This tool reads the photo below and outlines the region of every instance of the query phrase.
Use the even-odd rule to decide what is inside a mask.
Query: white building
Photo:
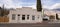
[[[9,15],[9,23],[41,23],[42,21],[42,12],[37,12],[37,10],[35,9],[33,9],[29,7],[21,7],[23,8],[19,8],[12,10],[10,10]]]

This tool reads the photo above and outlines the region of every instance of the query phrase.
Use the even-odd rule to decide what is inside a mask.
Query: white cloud
[[[23,6],[20,4],[23,4],[23,2],[16,3],[14,4],[13,0],[0,0],[0,4],[1,8],[3,4],[4,4],[6,8],[19,8]],[[28,6],[26,7],[31,7],[35,9],[36,9],[36,5],[32,3],[34,5]],[[16,0],[16,2],[17,2],[17,1]]]
[[[48,6],[44,5],[41,7],[48,9],[53,9],[60,8],[60,3],[56,3],[56,4],[51,5],[53,6]]]
[[[0,4],[0,7],[2,7],[2,4]]]
[[[9,5],[13,5],[12,2],[12,0],[1,0],[2,2],[1,1],[0,5],[4,4],[6,8],[7,7],[12,7]]]
[[[44,9],[46,9],[44,8],[49,9],[49,6],[43,5],[42,4],[42,8]]]
[[[53,9],[60,8],[60,3],[57,3],[53,5],[50,7]]]
[[[0,0],[0,6],[2,6],[2,4],[5,4],[5,7],[10,8],[18,8],[22,7],[21,3],[22,5],[22,2],[15,4],[14,4],[13,0]],[[51,6],[42,5],[42,9],[43,8],[51,9],[60,8],[60,3],[57,3]],[[31,3],[34,5],[28,6],[25,7],[31,7],[35,9],[36,9],[36,4]]]
[[[0,0],[0,4],[1,8],[3,4],[4,4],[6,8],[13,8],[22,7],[15,4],[14,3],[12,0]],[[18,4],[18,3],[17,2],[17,4]]]
[[[23,6],[26,7],[30,7],[34,9],[36,9],[36,5],[31,5],[33,6]]]

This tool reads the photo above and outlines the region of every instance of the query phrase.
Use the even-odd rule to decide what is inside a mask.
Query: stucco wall
[[[37,12],[36,9],[28,8],[19,8],[21,9],[10,10],[9,17],[9,22],[12,23],[33,23],[42,22],[42,13],[41,12]],[[16,20],[12,20],[12,14],[16,14],[16,17],[15,16]],[[25,15],[25,18],[26,20],[22,20],[22,15]],[[35,15],[35,20],[32,20],[32,15]],[[20,14],[20,20],[18,20],[18,16],[17,15]],[[29,16],[29,20],[27,20],[27,16],[28,14]],[[38,18],[39,15],[39,20]]]

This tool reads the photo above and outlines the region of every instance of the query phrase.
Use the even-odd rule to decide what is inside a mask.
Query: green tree
[[[1,16],[4,16],[4,9],[2,7],[1,12]]]
[[[37,11],[42,11],[42,9],[41,0],[37,0]]]
[[[55,19],[55,16],[54,15],[50,15],[50,19]]]
[[[56,12],[56,19],[59,20],[58,15]]]
[[[4,16],[9,14],[9,10],[2,8],[0,8],[0,16]]]

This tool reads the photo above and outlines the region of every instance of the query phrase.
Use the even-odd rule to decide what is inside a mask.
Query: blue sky
[[[2,6],[2,4],[5,4],[5,7],[9,8],[13,7],[12,8],[24,7],[25,5],[25,7],[29,7],[36,8],[36,0],[0,0],[0,6]],[[42,6],[44,8],[46,8],[51,9],[48,7],[54,8],[58,7],[57,8],[59,7],[60,9],[60,0],[41,0]]]
[[[50,6],[56,3],[60,3],[60,0],[42,0],[42,4]]]

